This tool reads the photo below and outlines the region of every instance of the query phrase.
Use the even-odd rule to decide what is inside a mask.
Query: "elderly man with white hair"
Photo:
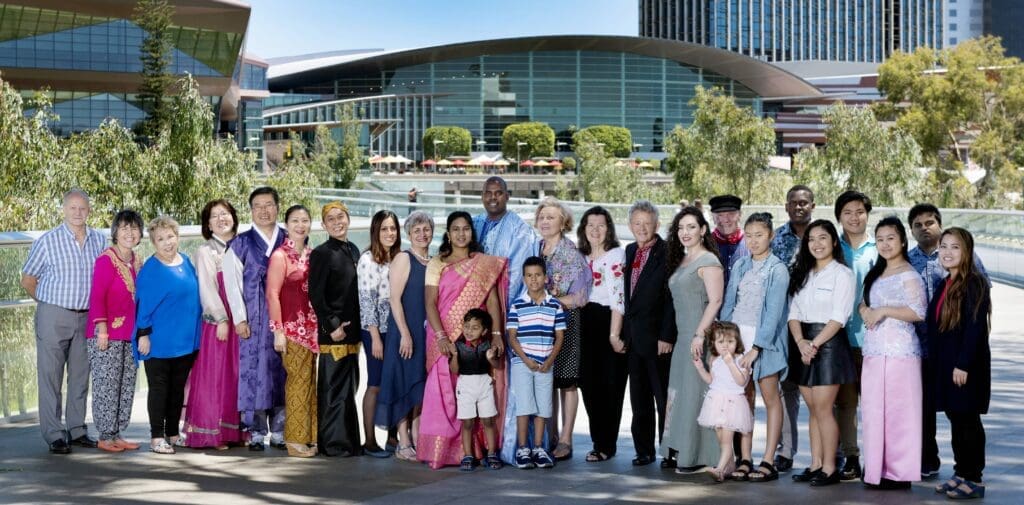
[[[33,243],[22,271],[21,285],[30,296],[38,302],[35,319],[37,349],[38,409],[42,434],[52,453],[69,454],[73,445],[95,449],[97,441],[89,436],[85,422],[89,377],[89,365],[85,334],[87,324],[90,292],[95,261],[106,246],[106,240],[101,233],[87,225],[90,208],[89,198],[84,191],[73,189],[65,194],[63,200],[64,223],[44,234]],[[65,408],[60,408],[65,367],[68,374],[68,389]],[[63,411],[67,426],[60,418]]]

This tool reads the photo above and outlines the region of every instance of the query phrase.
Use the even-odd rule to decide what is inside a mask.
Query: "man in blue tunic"
[[[508,258],[509,284],[508,303],[510,304],[526,292],[522,280],[522,265],[526,258],[537,254],[539,239],[533,227],[522,220],[516,213],[506,211],[509,195],[506,182],[502,177],[492,176],[485,181],[482,197],[482,201],[486,212],[474,217],[473,223],[477,238],[487,254]]]
[[[279,198],[277,191],[270,187],[261,187],[254,190],[248,198],[253,218],[253,225],[248,231],[238,234],[230,243],[223,261],[223,271],[226,293],[240,343],[239,389],[238,406],[244,426],[250,434],[249,450],[264,451],[264,439],[269,432],[272,447],[284,449],[284,389],[285,373],[280,355],[274,350],[266,297],[266,277],[270,254],[284,241],[285,231],[277,225]]]

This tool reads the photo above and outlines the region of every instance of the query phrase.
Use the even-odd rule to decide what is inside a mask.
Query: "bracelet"
[[[109,338],[109,333],[98,333],[97,332],[96,337],[101,338]]]
[[[610,339],[619,339],[619,335],[614,334],[610,334]]]
[[[498,331],[492,331],[492,335],[501,336],[502,334],[502,332]]]

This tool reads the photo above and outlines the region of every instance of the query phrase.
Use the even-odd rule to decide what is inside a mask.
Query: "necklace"
[[[409,249],[410,252],[423,263],[427,263],[431,260],[432,256],[428,255],[424,257],[418,253],[413,249]]]

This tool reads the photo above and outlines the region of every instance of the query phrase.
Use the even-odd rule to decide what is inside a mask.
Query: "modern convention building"
[[[67,135],[96,128],[106,119],[111,118],[130,128],[145,117],[136,94],[142,80],[141,45],[147,33],[130,19],[137,2],[133,0],[13,0],[0,2],[0,77],[29,98],[40,90],[49,96],[59,120],[50,124],[56,134]],[[215,111],[215,131],[222,135],[235,134],[240,148],[261,149],[262,99],[269,95],[266,86],[266,62],[242,55],[251,8],[246,3],[233,0],[169,0],[174,12],[171,31],[173,44],[169,71],[176,75],[192,74]]]
[[[560,152],[570,143],[572,130],[602,123],[630,128],[638,152],[661,153],[666,135],[677,125],[689,126],[695,108],[690,103],[696,86],[719,87],[760,113],[766,101],[797,96],[819,96],[818,88],[777,67],[737,53],[681,41],[609,36],[547,36],[480,41],[409,50],[317,55],[270,65],[269,76],[272,106],[264,109],[264,129],[266,140],[286,139],[289,131],[311,131],[319,125],[338,126],[337,106],[350,103],[356,116],[364,125],[363,143],[373,154],[399,154],[415,160],[423,159],[421,141],[424,131],[431,126],[459,126],[470,130],[476,151],[500,151],[502,132],[507,125],[528,121],[542,121],[553,127]]]

